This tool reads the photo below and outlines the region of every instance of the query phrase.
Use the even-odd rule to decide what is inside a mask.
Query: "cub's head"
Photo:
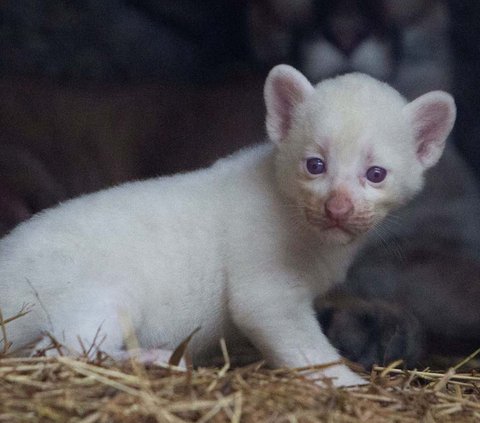
[[[264,91],[267,110],[266,126],[269,137],[276,146],[276,174],[280,190],[294,203],[300,217],[326,243],[348,243],[374,226],[391,210],[406,202],[422,188],[424,171],[435,164],[442,154],[446,139],[454,124],[456,110],[453,98],[445,92],[437,91],[428,93],[409,103],[391,87],[364,74],[350,74],[323,81],[314,88],[301,73],[288,65],[279,65],[272,70],[267,78]]]

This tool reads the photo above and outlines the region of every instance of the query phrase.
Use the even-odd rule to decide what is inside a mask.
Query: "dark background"
[[[407,63],[420,63],[437,48],[434,36],[430,45],[409,47],[405,29],[430,25],[424,16],[444,1],[427,0],[413,2],[336,0],[299,0],[290,2],[271,0],[122,0],[92,1],[17,0],[1,2],[0,10],[0,145],[8,145],[9,164],[0,168],[7,186],[0,188],[11,197],[36,196],[25,192],[32,181],[19,182],[12,174],[12,156],[18,155],[16,168],[37,168],[36,185],[42,179],[51,199],[27,199],[29,213],[53,202],[56,197],[68,197],[128,179],[195,168],[239,147],[263,139],[262,84],[267,71],[274,64],[285,62],[302,68],[307,66],[299,54],[311,35],[319,33],[349,54],[347,35],[337,34],[341,25],[330,19],[337,8],[368,16],[354,35],[360,39],[366,30],[393,41],[392,55],[393,70],[381,75],[407,95],[413,96],[432,88],[446,88],[454,93],[458,107],[455,141],[474,170],[478,172],[480,159],[477,94],[478,90],[480,30],[477,23],[480,13],[478,1],[447,1],[446,8],[449,22],[444,31],[449,44],[447,77],[436,78],[428,74],[443,66],[433,65],[417,77],[395,80],[395,72]],[[397,48],[405,37],[407,48]],[[278,42],[286,33],[290,39]]]

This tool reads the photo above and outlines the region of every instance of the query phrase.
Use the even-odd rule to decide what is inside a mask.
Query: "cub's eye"
[[[382,182],[385,178],[387,174],[387,172],[384,168],[376,166],[373,166],[368,169],[366,173],[366,176],[369,181],[374,183],[378,183]]]
[[[323,173],[325,170],[325,164],[323,160],[319,158],[313,157],[309,158],[307,158],[306,163],[306,168],[309,173],[313,175],[317,175]]]

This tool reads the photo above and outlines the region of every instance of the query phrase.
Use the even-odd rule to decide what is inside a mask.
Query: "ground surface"
[[[107,422],[302,422],[469,422],[480,421],[480,374],[459,374],[453,369],[445,373],[421,372],[405,372],[391,368],[374,370],[370,376],[372,384],[350,389],[321,388],[294,371],[269,370],[258,364],[230,370],[226,364],[223,368],[190,371],[170,370],[158,367],[147,368],[130,362],[122,365],[93,362],[67,357],[50,358],[38,357],[29,359],[5,358],[0,360],[0,422],[80,422],[84,423]]]

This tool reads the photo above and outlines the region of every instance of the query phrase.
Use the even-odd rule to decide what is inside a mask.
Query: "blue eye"
[[[317,175],[323,173],[326,169],[325,163],[322,159],[315,157],[311,157],[306,160],[306,167],[308,172],[313,175]]]
[[[382,182],[385,178],[387,174],[387,172],[384,168],[377,166],[373,166],[368,169],[366,173],[366,176],[369,181],[374,183],[378,183]]]

